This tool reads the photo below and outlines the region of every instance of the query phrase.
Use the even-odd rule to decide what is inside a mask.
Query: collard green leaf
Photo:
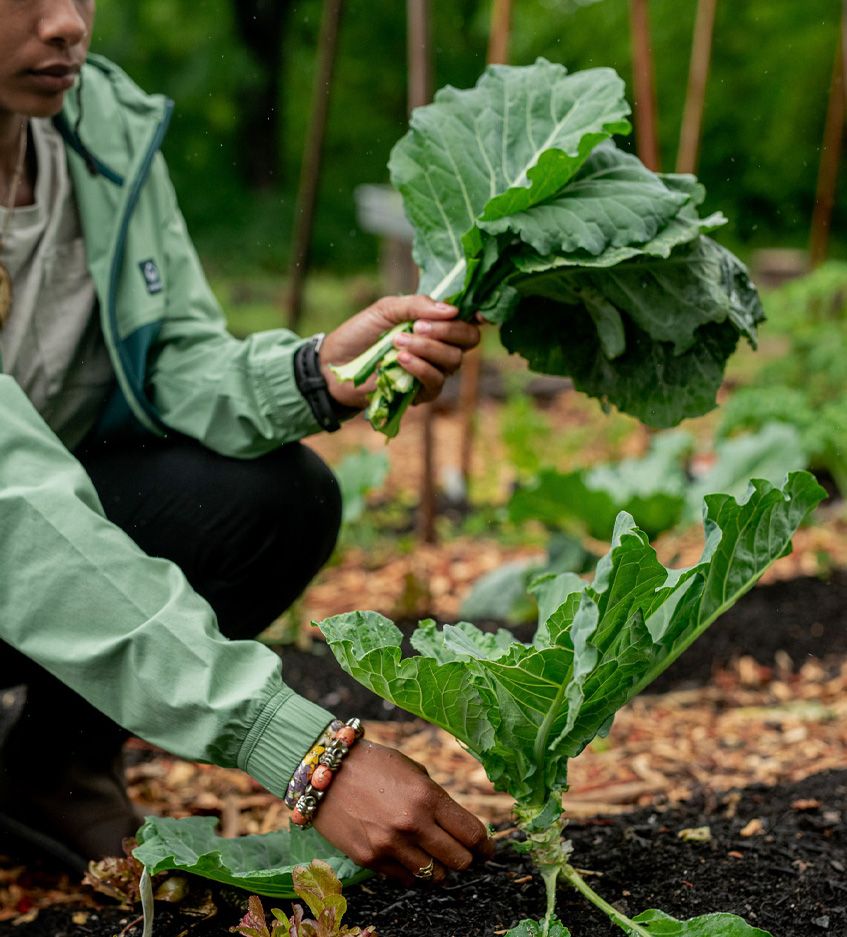
[[[655,341],[670,343],[675,353],[680,354],[691,347],[698,328],[710,323],[731,322],[739,332],[751,339],[755,337],[755,325],[764,318],[759,301],[742,265],[720,245],[706,237],[698,237],[665,258],[653,258],[645,252],[606,269],[584,265],[573,267],[561,265],[527,278],[514,278],[509,282],[525,296],[543,296],[569,304],[591,303],[594,296],[600,296]]]
[[[485,220],[487,211],[480,222],[481,229],[491,234],[512,233],[540,255],[565,254],[581,251],[593,256],[600,255],[609,248],[644,244],[653,240],[677,215],[690,198],[689,194],[665,185],[660,177],[650,171],[635,157],[608,143],[595,148],[573,180],[546,200],[490,221]]]
[[[577,389],[638,418],[654,428],[671,428],[685,418],[701,415],[714,408],[727,359],[737,346],[738,331],[727,322],[703,326],[698,331],[695,344],[684,354],[675,354],[670,343],[656,341],[631,323],[626,323],[626,350],[611,361],[599,343],[594,322],[584,308],[578,305],[564,306],[551,300],[527,298],[501,329],[501,341],[508,350],[524,357],[533,371],[571,377]]]
[[[680,921],[659,910],[652,909],[642,913],[632,920],[641,925],[654,937],[773,937],[769,932],[749,925],[741,918],[733,914],[721,913],[708,914],[684,921]]]
[[[722,441],[716,446],[714,465],[692,484],[687,495],[689,516],[696,516],[706,492],[719,491],[738,497],[742,494],[750,477],[763,478],[775,484],[780,483],[789,472],[808,467],[808,457],[800,434],[795,427],[779,422],[769,422],[758,431]]]
[[[399,629],[374,612],[343,614],[319,623],[332,650],[346,671],[382,697],[450,731],[481,761],[493,783],[524,803],[542,804],[567,785],[567,763],[599,732],[606,731],[616,711],[671,664],[687,646],[756,582],[769,565],[789,550],[793,532],[825,494],[810,474],[801,471],[790,475],[783,489],[755,480],[741,503],[723,494],[706,497],[705,546],[701,562],[687,570],[666,570],[658,561],[646,536],[625,513],[619,516],[610,551],[600,562],[593,582],[566,597],[540,626],[533,645],[493,640],[463,623],[459,642],[450,630],[439,639],[431,623],[425,624],[423,639],[415,639],[425,653],[402,660]]]
[[[509,562],[485,574],[475,581],[467,596],[463,599],[459,613],[463,618],[488,619],[497,619],[512,623],[533,619],[532,604],[527,599],[528,586],[533,577],[543,571],[545,563],[542,557],[521,559]]]
[[[353,884],[372,875],[338,852],[314,830],[287,830],[226,840],[215,833],[217,821],[214,817],[195,817],[180,819],[148,816],[137,834],[138,845],[132,853],[154,875],[161,871],[177,870],[194,874],[270,897],[295,897],[293,874],[295,867],[309,864],[315,859],[321,859],[328,863],[343,884]]]
[[[348,454],[333,468],[341,490],[343,508],[342,523],[350,524],[360,519],[365,510],[367,494],[383,486],[389,470],[389,461],[385,452],[372,452],[363,448]]]
[[[595,145],[629,128],[623,83],[611,69],[593,69],[569,75],[564,67],[542,59],[527,67],[490,66],[474,88],[462,91],[448,86],[436,94],[433,104],[414,110],[408,134],[393,148],[389,165],[393,184],[402,193],[407,214],[415,229],[414,255],[421,270],[420,291],[442,298],[459,292],[465,280],[467,258],[462,238],[474,229],[480,216],[493,220],[523,209],[554,194],[577,172]]]
[[[502,328],[502,342],[545,373],[570,374],[578,388],[659,428],[712,409],[725,362],[741,334],[753,342],[762,311],[744,268],[733,256],[702,236],[725,222],[719,212],[701,220],[698,210],[705,192],[692,175],[655,175],[634,157],[617,149],[610,137],[630,131],[622,81],[612,70],[600,68],[569,74],[562,66],[540,59],[531,67],[490,66],[474,88],[462,91],[449,86],[439,91],[433,104],[414,111],[409,132],[393,149],[389,168],[414,231],[414,256],[421,269],[419,291],[457,304],[462,318],[471,319],[477,311]],[[376,343],[376,358],[385,357],[367,414],[373,425],[388,436],[395,435],[415,389],[391,351]],[[360,385],[369,375],[373,357],[367,352],[335,373]]]
[[[618,513],[623,510],[634,516],[637,524],[651,538],[672,527],[680,520],[685,502],[687,485],[683,462],[692,445],[692,438],[684,433],[668,433],[655,436],[650,450],[645,456],[563,473],[548,469],[539,473],[532,483],[514,493],[508,505],[509,517],[516,522],[538,520],[552,528],[579,526],[595,539],[610,540]],[[702,500],[702,491],[698,497],[698,506]]]

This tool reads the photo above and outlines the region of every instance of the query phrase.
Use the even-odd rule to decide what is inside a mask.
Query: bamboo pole
[[[327,121],[343,0],[325,0],[318,48],[310,124],[304,149],[295,213],[295,225],[290,273],[288,301],[288,321],[290,328],[297,330],[302,316],[305,282],[309,267],[311,243]]]
[[[416,107],[429,103],[432,95],[432,54],[430,0],[407,0],[407,46],[409,77],[408,82],[408,107],[410,111]],[[432,403],[423,406],[421,487],[418,520],[418,534],[425,543],[436,543],[435,521],[436,509],[434,411]]]
[[[831,79],[814,208],[811,225],[810,246],[810,263],[812,268],[817,267],[826,259],[838,178],[839,166],[843,145],[845,118],[845,99],[847,92],[845,85],[845,40],[847,36],[847,12],[843,16]]]
[[[717,0],[698,0],[692,47],[692,51],[686,98],[680,134],[676,171],[680,173],[692,173],[696,172],[702,135],[702,126],[716,15]]]
[[[634,88],[634,109],[637,148],[640,159],[650,170],[659,171],[660,163],[657,128],[657,113],[652,52],[650,36],[648,0],[630,0]]]
[[[465,355],[462,368],[459,395],[459,405],[461,416],[461,438],[460,469],[466,494],[469,490],[472,468],[482,363],[482,350],[478,348]],[[508,60],[508,49],[511,32],[512,12],[512,0],[493,0],[487,60],[489,64],[505,64]]]

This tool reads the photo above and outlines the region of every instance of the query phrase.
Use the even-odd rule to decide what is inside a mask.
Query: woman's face
[[[21,114],[34,117],[50,117],[61,111],[65,94],[72,86],[88,51],[94,16],[95,0],[0,0],[0,114]]]

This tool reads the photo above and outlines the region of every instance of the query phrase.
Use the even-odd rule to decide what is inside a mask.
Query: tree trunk
[[[269,188],[275,183],[281,162],[279,144],[281,120],[281,82],[283,31],[287,16],[292,6],[291,0],[234,0],[235,21],[240,37],[254,57],[258,79],[251,98],[244,102],[242,127],[243,139],[243,175],[249,187],[257,189]]]

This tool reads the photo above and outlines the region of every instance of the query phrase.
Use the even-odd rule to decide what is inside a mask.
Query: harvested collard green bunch
[[[500,328],[503,345],[526,358],[533,370],[570,376],[578,388],[659,428],[711,409],[726,361],[742,334],[752,343],[763,311],[743,264],[704,234],[725,223],[722,215],[698,216],[705,192],[692,176],[659,176],[613,144],[612,136],[630,132],[623,82],[612,69],[600,68],[569,74],[564,67],[541,59],[529,67],[490,66],[473,89],[442,88],[432,105],[414,110],[409,131],[392,150],[389,168],[415,232],[414,255],[421,272],[419,291],[458,305],[462,318],[471,319],[478,310]],[[368,412],[374,427],[392,437],[417,390],[411,377],[398,365],[392,339],[408,325],[396,327],[353,362],[336,370],[339,377],[361,384],[377,371],[377,384]]]

